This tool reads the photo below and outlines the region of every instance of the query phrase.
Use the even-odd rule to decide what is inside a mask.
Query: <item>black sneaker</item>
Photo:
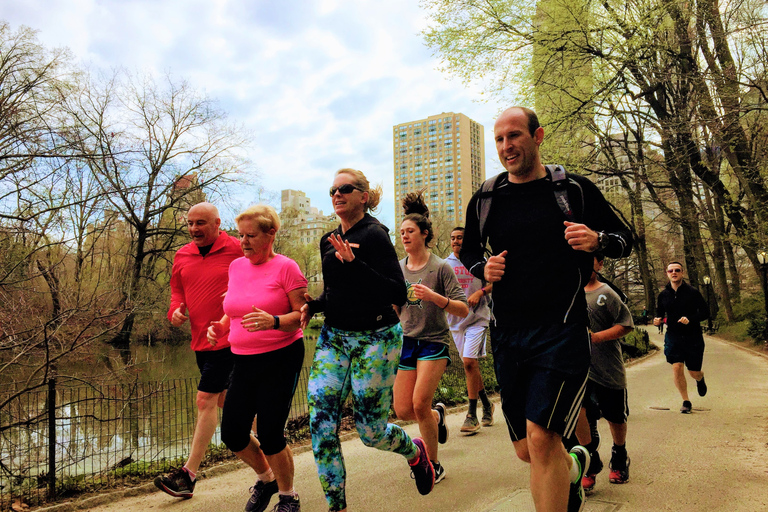
[[[446,473],[445,469],[444,468],[440,463],[441,462],[432,462],[435,473],[435,484],[439,483],[445,477]]]
[[[703,397],[706,395],[707,391],[707,385],[706,385],[704,377],[702,377],[701,380],[697,381],[696,383],[699,396]]]
[[[262,512],[266,510],[272,496],[278,492],[278,485],[276,480],[266,483],[258,479],[254,486],[250,488],[251,495],[245,507],[245,512]]]
[[[595,451],[590,453],[590,457],[591,461],[589,466],[586,472],[588,476],[589,475],[595,475],[599,474],[602,470],[604,466],[602,462],[600,457],[599,452]]]
[[[419,449],[419,455],[415,463],[409,464],[412,472],[412,476],[415,480],[419,493],[423,495],[429,494],[434,487],[435,481],[435,472],[430,460],[427,448],[425,444],[421,438],[414,438],[413,441]]]
[[[195,482],[191,480],[189,475],[185,469],[181,468],[166,475],[159,476],[154,479],[154,485],[161,490],[174,497],[178,497],[186,499],[192,498],[195,485]]]
[[[686,400],[685,400],[680,410],[681,413],[686,414],[690,414],[692,411],[692,405],[690,401]]]
[[[614,448],[612,451],[612,455],[610,463],[610,470],[609,481],[614,484],[622,484],[627,482],[629,478],[629,470],[630,460],[625,449],[620,452]]]
[[[445,417],[446,411],[444,403],[437,403],[435,407],[439,415],[438,428],[438,442],[441,444],[446,444],[448,437],[448,430],[445,424]]]
[[[272,512],[300,512],[300,504],[299,497],[297,494],[292,496],[282,495],[279,496],[279,500]]]
[[[570,512],[582,512],[585,502],[585,495],[582,481],[591,462],[591,459],[588,450],[582,446],[577,445],[570,450],[570,456],[574,459],[574,463],[578,464],[579,474],[576,483],[570,483],[569,497],[567,511]]]

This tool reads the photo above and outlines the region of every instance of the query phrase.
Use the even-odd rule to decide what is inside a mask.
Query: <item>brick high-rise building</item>
[[[407,122],[394,126],[393,131],[395,206],[396,230],[400,226],[403,216],[401,202],[405,194],[423,189],[433,220],[439,219],[452,226],[463,225],[466,207],[473,192],[478,189],[485,179],[484,127],[463,114],[449,112],[431,116],[425,119]]]

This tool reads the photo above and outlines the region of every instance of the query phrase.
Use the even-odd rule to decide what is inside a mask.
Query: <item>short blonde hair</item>
[[[335,175],[343,174],[347,174],[353,177],[356,187],[362,191],[369,193],[369,198],[364,207],[364,211],[371,211],[376,209],[380,202],[383,191],[382,187],[380,184],[371,189],[369,182],[364,174],[359,170],[348,168],[344,168],[337,171]]]
[[[266,233],[274,228],[277,233],[280,227],[280,219],[275,209],[268,205],[258,204],[249,207],[235,217],[235,222],[239,224],[242,220],[249,220],[254,221],[262,232]]]

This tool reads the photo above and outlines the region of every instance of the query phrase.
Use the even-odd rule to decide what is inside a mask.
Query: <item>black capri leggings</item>
[[[263,452],[267,455],[273,455],[282,451],[286,445],[284,431],[304,359],[304,342],[302,337],[288,346],[268,353],[249,355],[234,355],[235,360],[234,367],[222,414],[221,433],[222,440],[231,451],[237,452],[248,447],[253,419],[257,416],[257,435]]]

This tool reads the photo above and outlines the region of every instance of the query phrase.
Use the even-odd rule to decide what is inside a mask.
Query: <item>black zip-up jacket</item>
[[[656,317],[667,318],[667,333],[673,335],[692,336],[703,340],[700,322],[709,318],[709,308],[701,293],[686,282],[682,282],[676,292],[669,282],[658,296]],[[677,322],[682,317],[687,317],[689,321],[687,325]]]
[[[364,217],[343,234],[340,224],[334,231],[325,234],[320,241],[324,289],[320,297],[310,303],[312,313],[325,311],[325,324],[338,329],[356,331],[376,329],[398,323],[399,319],[391,305],[401,306],[406,302],[407,290],[396,253],[388,234],[388,228],[366,212]],[[336,251],[328,239],[332,232],[349,241],[356,258],[351,262],[342,263],[335,255]]]
[[[498,326],[533,326],[557,323],[578,323],[588,325],[587,305],[583,288],[591,276],[593,264],[593,254],[572,249],[565,239],[565,215],[557,204],[552,184],[547,177],[522,184],[510,183],[505,175],[495,187],[485,229],[492,254],[497,255],[507,249],[505,273],[501,280],[493,284],[493,313]],[[568,196],[577,221],[596,231],[604,231],[609,235],[610,243],[603,253],[612,258],[627,257],[631,251],[632,239],[630,232],[617,216],[596,186],[586,178],[568,173]],[[469,202],[463,244],[459,259],[476,278],[484,279],[485,256],[480,234],[477,210],[478,190]]]

